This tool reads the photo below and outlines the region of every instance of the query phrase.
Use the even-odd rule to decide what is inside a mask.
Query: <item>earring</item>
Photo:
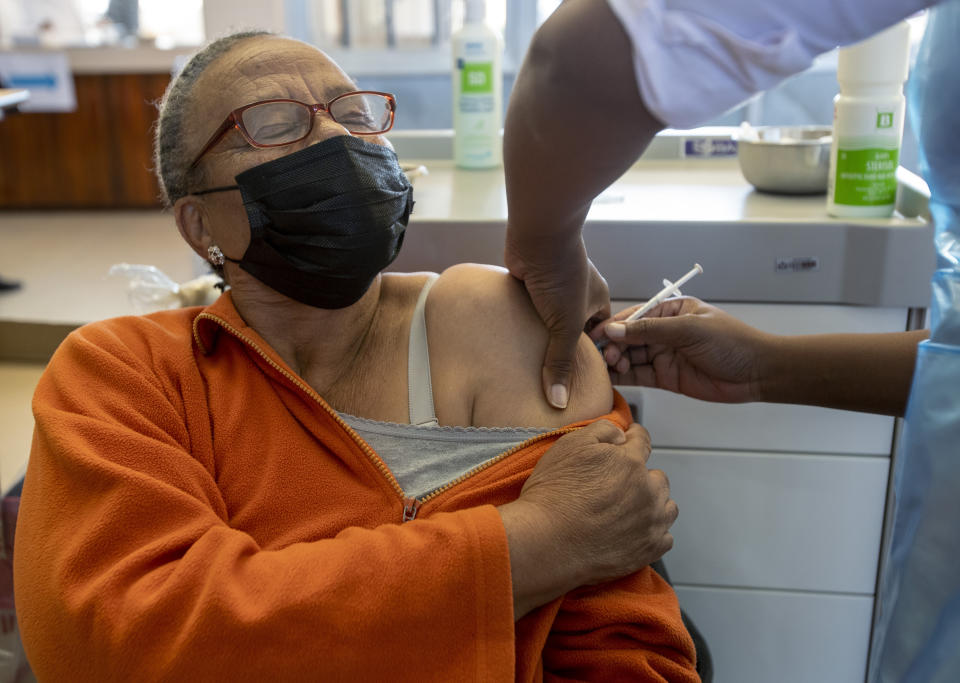
[[[208,261],[215,266],[222,266],[225,261],[225,256],[219,247],[215,245],[211,245],[208,249]]]

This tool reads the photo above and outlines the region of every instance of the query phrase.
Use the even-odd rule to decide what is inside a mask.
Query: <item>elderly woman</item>
[[[546,335],[521,286],[499,269],[464,265],[436,274],[380,274],[397,253],[412,204],[411,189],[385,139],[396,105],[390,94],[362,92],[316,48],[277,36],[247,33],[219,40],[198,53],[171,85],[162,104],[157,136],[157,172],[183,238],[223,273],[230,289],[212,306],[93,323],[70,335],[53,359],[35,394],[36,436],[24,487],[15,554],[16,600],[26,652],[39,678],[51,680],[539,680],[543,678],[695,680],[693,648],[671,589],[644,564],[664,552],[675,511],[661,474],[641,467],[649,446],[609,384],[603,360],[583,337],[571,405],[559,412],[542,401],[539,368]],[[641,461],[640,467],[618,466],[611,448]]]

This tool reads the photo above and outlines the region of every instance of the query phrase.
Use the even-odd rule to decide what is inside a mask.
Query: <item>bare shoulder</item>
[[[426,311],[436,405],[441,423],[486,426],[521,426],[556,427],[608,413],[612,406],[612,389],[604,362],[586,335],[582,336],[575,359],[570,402],[566,411],[553,409],[544,399],[541,387],[541,365],[547,342],[547,331],[532,305],[524,287],[503,268],[473,264],[460,264],[444,271],[433,287],[427,300]]]

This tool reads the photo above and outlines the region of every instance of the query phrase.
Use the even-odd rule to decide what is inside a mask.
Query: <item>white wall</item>
[[[260,29],[286,33],[284,0],[204,0],[204,23],[205,33],[208,39],[233,31],[244,29]]]

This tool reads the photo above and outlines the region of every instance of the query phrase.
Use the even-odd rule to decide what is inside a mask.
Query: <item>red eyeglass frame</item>
[[[389,104],[389,120],[387,126],[381,130],[374,132],[350,132],[356,135],[377,135],[390,131],[394,123],[396,108],[396,96],[390,93],[366,90],[358,90],[341,94],[326,103],[309,104],[292,99],[283,98],[263,100],[248,104],[231,111],[195,158],[189,168],[194,169],[202,157],[212,148],[231,130],[236,129],[248,144],[256,148],[267,148],[284,146],[298,142],[306,138],[312,131],[315,116],[321,111],[326,112],[336,122],[329,108],[336,102],[346,97],[361,94],[379,95],[385,98]],[[256,143],[246,129],[242,121],[243,112],[255,106],[275,102],[293,102],[309,108],[311,112],[310,125],[304,136],[292,141],[273,144]]]

